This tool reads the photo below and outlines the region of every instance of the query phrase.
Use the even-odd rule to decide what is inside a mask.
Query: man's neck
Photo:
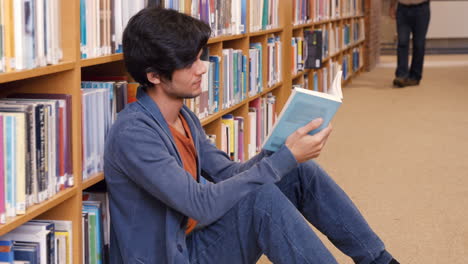
[[[183,105],[183,99],[179,98],[170,97],[166,94],[160,91],[163,89],[152,88],[147,90],[148,95],[155,101],[163,116],[166,121],[169,125],[175,126],[178,121],[178,115]]]

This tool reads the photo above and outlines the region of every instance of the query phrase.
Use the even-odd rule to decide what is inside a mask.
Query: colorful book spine
[[[4,152],[4,143],[5,145],[4,136],[4,119],[3,115],[0,115],[0,224],[5,224],[6,222],[6,217],[5,196],[5,183]]]

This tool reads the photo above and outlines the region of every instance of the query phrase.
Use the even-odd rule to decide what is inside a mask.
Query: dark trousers
[[[398,38],[397,61],[396,77],[418,80],[422,79],[422,74],[425,51],[425,40],[430,18],[430,8],[429,1],[416,5],[408,5],[398,4],[396,17]],[[412,34],[412,39],[413,49],[411,65],[410,69],[408,69],[408,56],[409,50],[410,34]]]
[[[206,227],[192,232],[187,239],[187,244],[191,264],[247,264],[256,263],[263,253],[274,263],[281,264],[336,264],[337,262],[312,229],[309,224],[313,224],[319,231],[326,235],[331,242],[344,253],[352,258],[355,263],[362,264],[388,264],[393,257],[385,249],[384,244],[369,226],[353,203],[345,193],[324,170],[312,161],[301,164],[298,168],[283,177],[281,181],[275,184],[266,184],[243,198],[229,211],[217,221]]]

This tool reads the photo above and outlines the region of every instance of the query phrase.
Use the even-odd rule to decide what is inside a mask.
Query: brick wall
[[[365,29],[366,38],[364,58],[365,62],[365,70],[369,71],[374,68],[379,61],[380,52],[381,32],[380,33],[381,28],[382,0],[365,0],[365,5],[366,25],[365,23],[366,31]]]

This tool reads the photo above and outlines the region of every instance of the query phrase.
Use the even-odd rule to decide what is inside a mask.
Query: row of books
[[[84,264],[109,264],[110,226],[110,219],[108,197],[106,192],[85,192],[83,194],[82,223],[83,261]]]
[[[46,263],[55,264],[73,264],[73,230],[71,221],[55,220],[32,220],[20,226],[8,233],[0,237],[0,263],[17,264],[21,263],[34,264]]]
[[[212,36],[214,37],[222,35],[241,34],[246,32],[246,0],[205,0],[201,1],[192,1],[191,12],[192,15],[210,25],[212,32]]]
[[[12,0],[4,0],[0,2],[0,72],[7,72],[15,70],[19,70],[30,69],[43,66],[50,64],[56,64],[63,58],[61,42],[60,13],[60,0],[24,0],[20,1]]]
[[[247,63],[248,59],[246,55],[242,53],[242,50],[227,48],[229,49],[223,49],[222,52],[223,94],[223,98],[222,105],[224,110],[230,107],[239,103],[246,98],[247,94]]]
[[[347,46],[359,41],[363,40],[365,37],[365,28],[364,19],[360,18],[362,19],[353,20],[351,23],[347,23],[343,24],[342,29],[341,46],[343,47],[347,47]]]
[[[113,122],[111,115],[111,97],[109,89],[105,88],[89,88],[87,89],[82,89],[82,152],[83,158],[82,162],[83,166],[82,177],[84,181],[95,174],[103,171],[104,146],[106,136]]]
[[[222,116],[221,123],[221,135],[220,133],[221,141],[221,145],[220,149],[227,153],[233,161],[245,161],[244,144],[245,140],[244,135],[244,117],[239,116],[235,116],[231,114],[226,115]]]
[[[338,71],[342,70],[342,79],[347,80],[351,74],[361,69],[363,61],[364,47],[357,47],[342,55],[341,62],[331,59],[320,68],[314,70],[310,72],[304,74],[304,83],[295,84],[292,86],[297,87],[304,88],[326,93],[329,93],[334,79]]]
[[[213,55],[209,56],[209,50],[204,56],[207,71],[202,78],[202,94],[198,97],[193,99],[185,100],[188,107],[202,119],[217,112],[221,109],[226,109],[241,102],[249,96],[253,96],[263,91],[264,87],[263,81],[266,77],[266,86],[270,87],[281,81],[282,53],[280,37],[276,36],[272,36],[267,39],[266,49],[262,43],[251,43],[248,57],[242,53],[242,50],[228,48],[222,50],[222,56]],[[267,76],[263,76],[263,67],[267,67]],[[222,93],[220,93],[220,81],[222,76]],[[266,66],[263,65],[263,56],[266,56]],[[247,70],[249,74],[247,78]]]
[[[359,18],[361,19],[354,20],[351,25],[351,30],[353,37],[353,41],[356,42],[360,41],[365,39],[365,21],[363,18]]]
[[[281,78],[282,74],[282,54],[281,41],[279,36],[272,36],[267,39],[267,74],[266,79],[267,77],[267,84],[269,88],[278,83],[283,79]]]
[[[148,2],[144,0],[129,1],[121,0],[80,0],[80,49],[82,58],[90,58],[122,52],[122,33],[129,19],[140,10],[147,6]]]
[[[292,16],[293,20],[293,25],[296,25],[308,23],[317,22],[354,16],[363,15],[364,13],[364,0],[293,0]]]
[[[8,98],[0,99],[0,223],[5,223],[8,217],[25,214],[27,208],[35,204],[40,203],[52,197],[59,191],[74,185],[71,146],[71,96],[63,94],[13,94]]]
[[[292,51],[291,59],[292,61],[291,70],[292,74],[296,74],[306,68],[318,69],[322,67],[322,61],[326,58],[335,54],[341,50],[363,39],[364,37],[364,19],[359,19],[350,24],[344,24],[341,28],[341,38],[339,38],[340,29],[331,25],[324,25],[315,30],[304,30],[304,36],[293,37],[291,41]]]
[[[186,10],[186,0],[145,0],[147,1],[149,5],[154,5],[161,6],[165,8],[173,9],[183,13],[187,13],[188,10]],[[193,2],[197,2],[196,1],[192,1],[192,6],[193,4]]]
[[[349,52],[343,55],[342,62],[343,79],[346,80],[352,75],[352,73],[360,69],[362,65],[363,61],[363,48],[361,47],[359,48],[355,48],[350,51],[352,52]]]
[[[233,161],[245,161],[251,158],[261,150],[263,142],[269,132],[270,133],[276,119],[276,97],[270,93],[263,97],[257,98],[249,103],[249,110],[247,118],[230,114],[225,115],[221,117],[220,149],[228,154]],[[208,135],[208,138],[214,143],[216,139],[216,135]],[[245,141],[247,137],[250,141]]]
[[[126,76],[86,76],[81,83],[82,99],[82,162],[83,166],[82,177],[83,180],[87,179],[103,170],[103,162],[104,146],[107,133],[117,117],[117,113],[121,111],[127,104],[136,101],[136,91],[139,84],[132,82],[128,82]]]
[[[209,56],[209,61],[204,61],[207,71],[202,77],[201,85],[202,91],[201,95],[195,98],[191,99],[186,99],[185,104],[201,119],[205,118],[209,115],[218,112],[220,108],[219,103],[220,64],[220,56]]]
[[[333,80],[336,75],[336,73],[340,70],[341,66],[337,61],[331,59],[321,68],[313,71],[309,73],[304,74],[304,84],[293,85],[294,87],[298,87],[312,90],[327,93],[329,93]]]
[[[280,7],[278,0],[250,0],[249,2],[250,6],[249,23],[250,32],[254,32],[262,30],[266,30],[280,27],[279,26],[279,18],[278,11]]]
[[[267,136],[272,130],[272,129],[277,117],[276,110],[276,97],[272,93],[268,93],[267,95],[263,97],[257,98],[249,103],[248,122],[249,131],[250,135],[250,141],[248,144],[248,159],[252,158],[257,152],[261,151],[264,141]]]

